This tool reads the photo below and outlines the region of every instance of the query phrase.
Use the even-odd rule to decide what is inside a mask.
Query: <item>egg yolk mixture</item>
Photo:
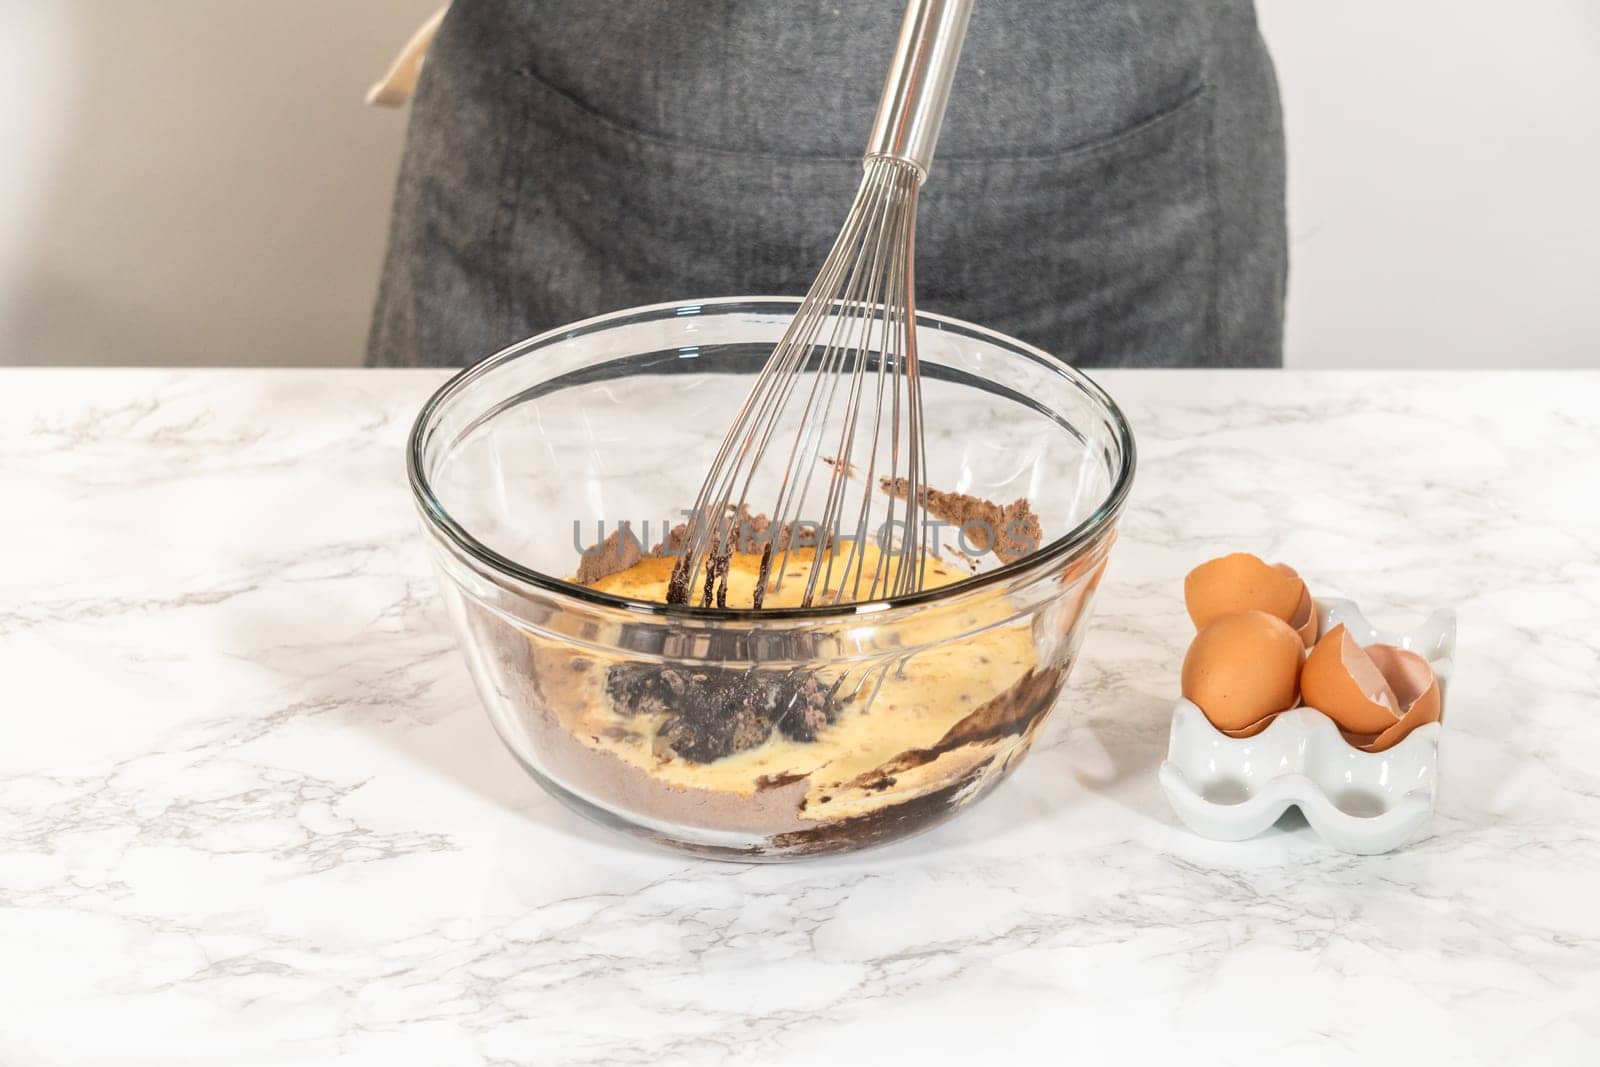
[[[929,644],[916,618],[895,623],[895,632],[908,655],[751,669],[592,661],[560,675],[562,698],[550,701],[574,737],[623,761],[669,787],[746,795],[781,784],[808,781],[799,816],[808,821],[854,816],[940,787],[992,762],[1003,765],[1016,745],[1016,732],[973,730],[970,725],[996,713],[987,708],[1031,677],[1038,662],[1031,628],[1002,597],[981,598],[958,619],[960,639]],[[616,572],[584,583],[597,590],[647,601],[666,602],[675,557],[649,555]],[[800,606],[816,548],[793,550],[780,575],[773,560],[764,608]],[[727,573],[727,606],[749,607],[762,567],[759,553],[731,555]],[[924,588],[945,587],[970,575],[965,568],[931,555],[926,560]],[[862,572],[891,564],[874,544],[863,547]],[[831,603],[839,576],[816,603]],[[940,633],[953,633],[948,615],[937,623]],[[834,550],[847,558],[849,542]]]
[[[852,594],[856,591],[855,574],[862,574],[858,589],[865,591],[875,574],[890,574],[895,563],[874,544],[862,545],[859,561],[851,556],[852,542],[847,540],[823,556],[814,604],[831,604],[840,599],[841,586],[848,584]],[[619,572],[588,583],[595,590],[647,601],[665,603],[676,556],[649,556]],[[780,549],[774,552],[763,609],[801,607],[816,549],[808,546],[792,549],[786,562]],[[752,608],[755,590],[760,577],[761,554],[757,553],[737,553],[730,555],[727,576],[727,608]],[[947,586],[970,576],[970,572],[930,555],[925,560],[923,588],[929,589]],[[851,577],[844,578],[847,567]],[[857,598],[848,594],[844,600]]]

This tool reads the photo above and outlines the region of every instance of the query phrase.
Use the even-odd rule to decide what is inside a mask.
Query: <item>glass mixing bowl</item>
[[[692,500],[727,424],[797,307],[797,300],[734,298],[626,310],[565,327],[516,345],[451,379],[422,409],[408,443],[410,480],[455,630],[488,713],[509,749],[545,789],[591,819],[682,849],[733,859],[776,859],[845,851],[893,840],[932,826],[991,790],[1023,757],[1060,694],[1086,629],[1090,599],[1104,568],[1135,466],[1131,432],[1113,401],[1082,373],[1029,345],[967,323],[926,314],[918,315],[930,486],[1005,503],[1026,497],[1044,530],[1039,550],[1008,564],[956,556],[961,531],[946,528],[938,543],[975,573],[957,584],[891,600],[760,612],[672,606],[610,595],[573,583],[581,552],[625,520],[646,546],[656,543]]]

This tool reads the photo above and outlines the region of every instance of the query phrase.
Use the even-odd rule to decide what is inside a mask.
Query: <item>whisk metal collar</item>
[[[908,5],[868,143],[867,158],[882,157],[902,160],[917,168],[921,180],[926,180],[934,154],[972,8],[972,0],[914,0]]]

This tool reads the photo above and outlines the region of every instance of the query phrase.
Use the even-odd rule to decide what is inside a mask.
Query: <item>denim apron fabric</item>
[[[371,364],[449,366],[471,363],[525,336],[606,311],[682,298],[805,293],[839,228],[861,176],[861,155],[903,9],[897,0],[455,0],[420,77],[369,350]],[[1283,142],[1275,79],[1248,0],[977,0],[933,171],[921,198],[916,244],[918,307],[992,326],[1084,366],[1278,366],[1286,269]]]

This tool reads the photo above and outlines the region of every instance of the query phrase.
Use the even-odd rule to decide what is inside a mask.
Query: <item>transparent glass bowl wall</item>
[[[930,484],[1004,503],[1026,496],[1045,531],[1040,551],[1004,567],[989,557],[968,582],[895,601],[778,612],[715,612],[630,601],[568,583],[584,547],[626,519],[647,543],[656,543],[692,498],[727,423],[797,306],[791,299],[730,299],[629,310],[574,325],[515,346],[454,378],[427,403],[412,433],[411,480],[454,626],[489,715],[510,749],[542,786],[591,818],[678,847],[735,858],[779,858],[854,849],[922,830],[975,800],[1014,767],[1056,701],[1088,622],[1088,601],[1101,574],[1133,472],[1132,438],[1116,405],[1087,378],[1034,348],[966,323],[919,315],[918,341],[924,372]],[[765,679],[809,671],[847,700],[826,746],[785,748],[776,735],[766,751],[694,766],[648,737],[650,722],[607,718],[606,677],[628,664],[701,672],[756,671]]]

